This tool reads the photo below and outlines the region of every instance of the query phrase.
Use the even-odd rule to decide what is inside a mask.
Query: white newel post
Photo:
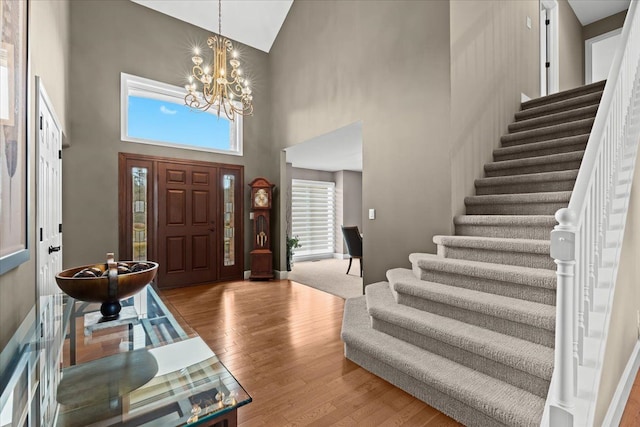
[[[558,224],[551,233],[551,255],[557,265],[557,293],[556,302],[557,308],[555,338],[555,374],[557,382],[550,407],[549,416],[550,426],[559,427],[573,427],[573,416],[575,389],[577,369],[577,349],[574,343],[574,322],[576,322],[576,316],[574,300],[575,285],[576,245],[577,215],[572,210],[565,208],[558,211],[555,216]]]

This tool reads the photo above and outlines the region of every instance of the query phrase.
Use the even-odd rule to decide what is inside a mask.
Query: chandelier
[[[185,88],[188,92],[185,96],[185,104],[191,108],[206,111],[212,108],[216,111],[219,118],[222,111],[230,121],[234,120],[236,114],[241,115],[251,115],[253,111],[252,94],[248,80],[243,75],[238,58],[238,52],[234,49],[231,41],[221,36],[221,0],[218,2],[219,22],[219,28],[218,35],[210,36],[207,40],[207,45],[213,52],[212,63],[206,64],[199,48],[194,48],[194,54],[192,58],[193,66],[189,81]]]

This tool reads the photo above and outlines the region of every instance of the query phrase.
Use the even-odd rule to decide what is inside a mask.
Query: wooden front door
[[[180,163],[158,162],[158,223],[157,227],[159,272],[158,282],[161,287],[175,287],[190,284],[213,282],[218,279],[217,266],[218,258],[216,240],[217,230],[216,225],[218,168]]]

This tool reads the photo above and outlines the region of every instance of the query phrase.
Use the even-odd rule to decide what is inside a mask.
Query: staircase
[[[525,102],[501,141],[501,148],[494,150],[494,162],[485,165],[485,178],[475,180],[476,195],[465,199],[467,215],[454,217],[455,236],[434,236],[438,255],[415,253],[409,256],[413,269],[394,269],[387,272],[388,281],[368,285],[364,296],[346,300],[342,334],[347,358],[468,426],[529,426],[540,425],[553,371],[556,316],[556,267],[550,256],[550,233],[556,223],[553,214],[568,205],[605,83],[601,82]]]

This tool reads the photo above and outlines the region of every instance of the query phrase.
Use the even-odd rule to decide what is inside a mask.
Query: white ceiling
[[[287,162],[298,168],[319,170],[333,172],[343,170],[362,171],[362,122],[357,122],[339,129],[285,149]]]
[[[222,0],[222,35],[244,44],[262,50],[268,54],[294,0]],[[218,32],[218,0],[132,0],[131,1],[216,33]]]
[[[628,9],[631,0],[568,0],[577,17],[583,26],[586,25]]]

